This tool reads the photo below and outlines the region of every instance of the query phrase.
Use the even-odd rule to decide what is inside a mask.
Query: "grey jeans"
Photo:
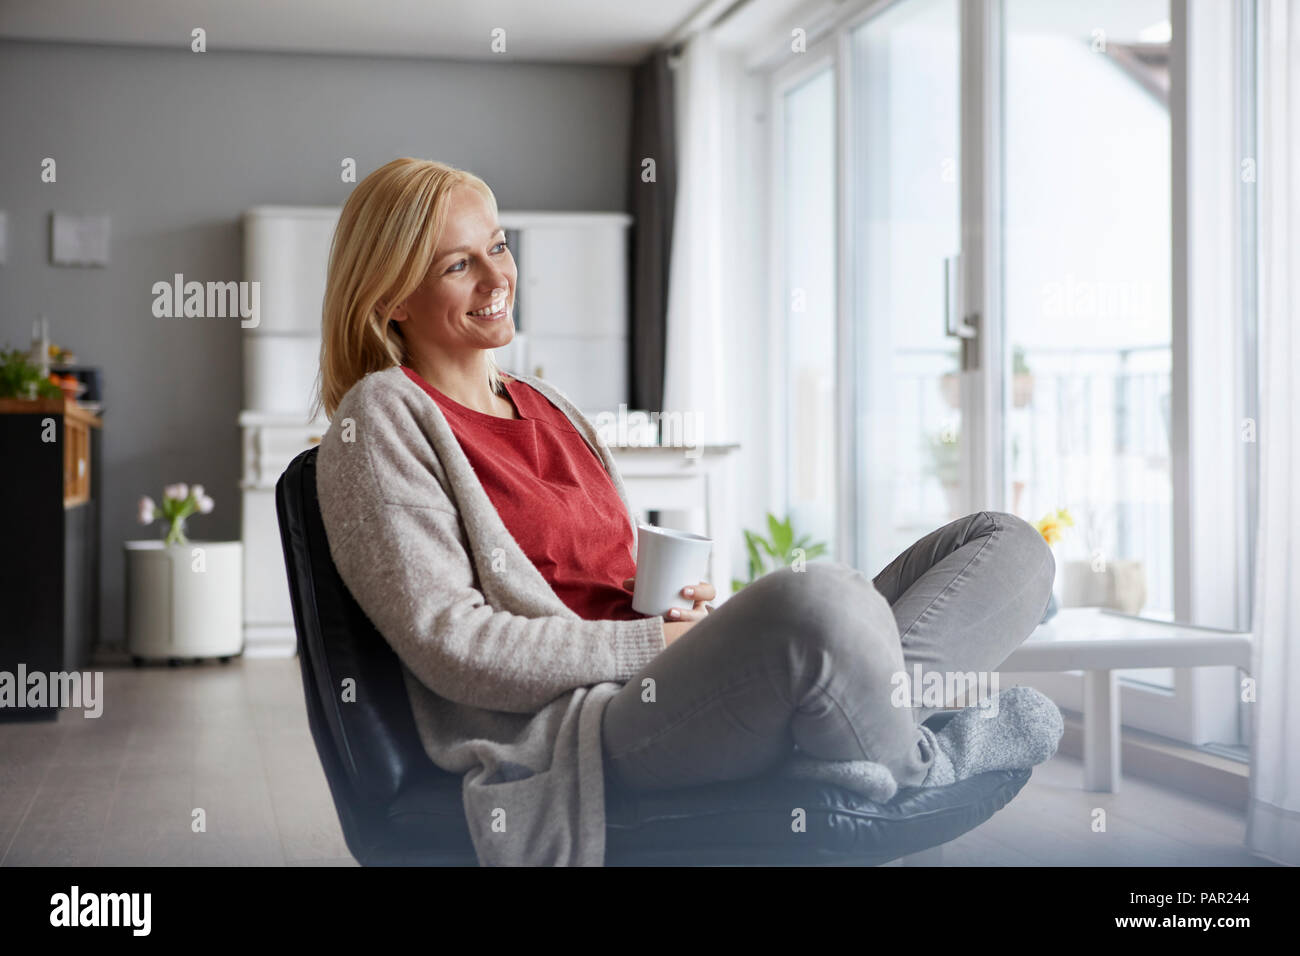
[[[632,789],[663,789],[740,779],[771,771],[793,753],[795,744],[809,756],[838,760],[874,760],[888,766],[901,788],[922,782],[934,757],[917,725],[941,708],[898,704],[895,674],[936,671],[944,673],[994,672],[1042,620],[1053,583],[1056,561],[1035,527],[1013,514],[985,511],[965,516],[928,534],[904,551],[872,580],[845,563],[818,561],[770,572],[739,591],[652,660],[610,700],[603,715],[602,738],[606,777]]]

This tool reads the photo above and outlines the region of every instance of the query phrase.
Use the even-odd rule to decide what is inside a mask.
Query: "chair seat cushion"
[[[766,865],[879,864],[950,841],[982,823],[1009,802],[1029,780],[1030,769],[983,773],[947,786],[902,789],[887,804],[878,804],[859,794],[833,785],[775,776],[668,791],[621,792],[607,797],[607,864],[719,865],[752,863]],[[797,810],[804,810],[802,832],[795,827]]]
[[[861,795],[833,785],[775,775],[662,791],[631,791],[610,783],[606,793],[606,865],[758,865],[877,864],[948,842],[984,822],[1013,798],[1031,777],[1031,769],[987,772],[946,786],[901,789],[889,803],[878,804]],[[386,810],[385,842],[393,842],[379,854],[388,862],[409,864],[476,865],[476,858],[464,818],[460,777],[436,771],[404,790]],[[804,811],[802,832],[795,829],[796,810]]]

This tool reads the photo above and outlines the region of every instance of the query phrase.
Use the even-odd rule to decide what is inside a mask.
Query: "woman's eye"
[[[448,272],[459,271],[456,267],[460,266],[465,264],[467,260],[462,259],[455,263],[452,267],[447,270]],[[508,243],[504,240],[496,244],[498,246],[508,248]]]

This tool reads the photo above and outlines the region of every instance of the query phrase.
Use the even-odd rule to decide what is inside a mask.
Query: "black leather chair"
[[[478,865],[463,812],[460,776],[443,771],[429,760],[417,735],[397,657],[346,589],[330,557],[316,495],[316,447],[298,454],[276,483],[276,505],[289,581],[310,728],[351,853],[362,865]],[[944,787],[903,789],[883,806],[839,787],[774,775],[668,791],[634,792],[609,784],[606,794],[606,865],[875,865],[937,847],[976,827],[1009,802],[1030,778],[1030,770],[989,772]],[[356,702],[340,703],[341,680],[346,677],[356,680]],[[806,809],[806,832],[792,832],[791,809]],[[928,723],[937,730],[952,714],[944,711]],[[936,861],[933,852],[913,859]]]

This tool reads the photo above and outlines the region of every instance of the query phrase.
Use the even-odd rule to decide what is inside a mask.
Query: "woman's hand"
[[[702,581],[696,585],[684,587],[681,592],[682,596],[692,599],[694,603],[691,609],[672,608],[662,616],[667,623],[664,625],[665,645],[670,644],[684,634],[698,621],[703,619],[713,608],[707,602],[716,597],[716,591],[712,584]],[[629,590],[634,590],[635,578],[628,578],[623,581],[623,586]]]

